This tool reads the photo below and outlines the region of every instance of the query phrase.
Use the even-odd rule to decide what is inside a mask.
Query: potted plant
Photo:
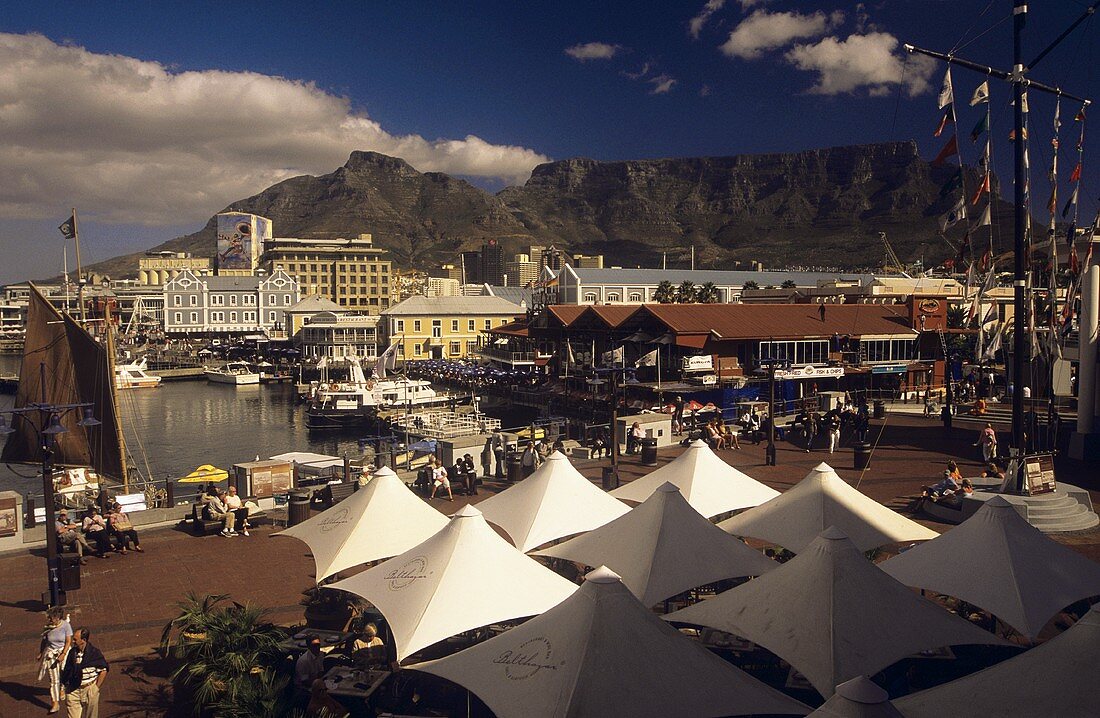
[[[299,603],[305,607],[304,616],[308,627],[317,629],[339,631],[344,630],[361,603],[360,599],[346,591],[318,586],[314,586],[303,591],[303,598]]]

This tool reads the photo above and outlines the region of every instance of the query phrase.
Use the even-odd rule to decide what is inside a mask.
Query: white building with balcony
[[[197,335],[264,334],[271,338],[285,338],[284,311],[299,301],[299,289],[297,281],[279,269],[268,276],[220,276],[198,275],[189,270],[184,270],[164,285],[164,310],[165,332],[169,335]]]

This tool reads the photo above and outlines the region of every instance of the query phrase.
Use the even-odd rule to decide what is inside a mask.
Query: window
[[[492,321],[491,319],[488,319],[484,320],[484,329],[489,331],[492,327]]]
[[[629,294],[629,302],[634,303],[640,303],[644,301],[643,296],[641,293],[634,292]]]
[[[236,294],[231,294],[229,298],[229,302],[230,306],[237,306],[238,302],[238,298]]]
[[[178,325],[178,324],[182,324],[182,312],[175,312],[174,315],[174,323]]]
[[[287,294],[283,295],[283,302],[284,306],[289,306],[291,303],[291,296],[290,294]]]
[[[475,330],[476,325],[475,320],[468,320],[468,331],[473,333],[476,329]]]
[[[243,305],[256,305],[256,299],[255,295],[248,294],[243,297]]]
[[[197,306],[197,304],[198,296],[193,294],[189,296],[189,305],[192,306]]]
[[[434,338],[441,338],[442,334],[442,320],[432,320],[432,332],[431,336]]]
[[[276,312],[274,311],[270,311],[269,314],[269,321],[271,322],[275,322],[276,320]]]
[[[215,294],[211,296],[211,306],[224,306],[224,296]]]
[[[231,313],[230,311],[230,323],[236,324],[238,320],[238,314],[236,311],[232,311]]]
[[[760,342],[758,350],[758,358],[769,358],[786,360],[795,366],[826,364],[828,360],[829,340],[806,340],[804,341],[788,341]]]
[[[405,332],[404,324],[404,320],[395,320],[395,332],[400,333]]]
[[[190,312],[190,323],[193,324],[197,324],[198,322],[198,313],[196,312]]]
[[[608,293],[607,298],[607,302],[620,302],[620,294],[613,292],[612,293]]]
[[[173,298],[173,306],[177,307],[182,306],[182,296],[180,295],[174,295]]]
[[[397,349],[397,355],[403,357],[404,357],[405,353],[405,347],[403,343],[399,343]]]
[[[451,341],[449,344],[449,355],[456,357],[461,355],[461,342],[455,341]]]
[[[243,313],[243,319],[246,323],[249,322],[256,322],[256,312],[252,311],[247,311]]]
[[[224,322],[224,316],[225,316],[224,312],[211,312],[211,323],[220,323]]]
[[[413,347],[414,349],[414,356],[418,357],[422,355],[422,348],[420,343],[414,343]]]
[[[418,333],[422,331],[422,324],[421,320],[414,320],[413,325],[413,332]]]
[[[459,320],[456,319],[451,321],[451,332],[456,334],[459,330]]]
[[[595,303],[597,300],[597,294],[593,292],[587,292],[584,296],[584,303]]]

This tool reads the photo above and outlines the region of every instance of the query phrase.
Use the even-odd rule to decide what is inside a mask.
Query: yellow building
[[[212,263],[210,257],[192,257],[190,253],[162,251],[149,253],[138,259],[138,284],[145,286],[161,286],[180,274],[184,270],[189,270],[197,274],[210,273]]]
[[[441,359],[461,359],[473,355],[478,345],[478,336],[484,331],[509,323],[526,311],[525,307],[495,296],[452,296],[430,297],[417,295],[409,298],[382,312],[385,331],[388,338],[386,345],[398,344],[397,355],[398,360]]]
[[[383,258],[387,251],[373,247],[371,234],[361,234],[357,239],[312,239],[276,238],[267,243],[264,260],[269,271],[280,269],[298,281],[303,295],[326,297],[342,308],[359,310],[371,314],[377,314],[391,305],[392,265],[390,260]]]

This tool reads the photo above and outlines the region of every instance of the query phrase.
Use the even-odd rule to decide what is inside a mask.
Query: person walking
[[[86,627],[74,630],[72,639],[73,647],[69,650],[62,674],[62,684],[66,691],[66,706],[68,718],[98,718],[99,712],[98,706],[101,688],[108,674],[109,666],[101,651],[90,643],[90,631]]]
[[[978,442],[973,446],[980,446],[982,451],[983,459],[986,464],[990,463],[997,456],[997,437],[991,423],[987,423],[980,433]]]
[[[60,607],[52,607],[47,612],[47,621],[43,634],[38,658],[40,665],[38,676],[39,681],[49,678],[51,705],[48,713],[55,713],[59,710],[61,695],[61,672],[72,644],[73,631],[65,615],[64,609]]]
[[[491,476],[492,472],[493,456],[492,437],[487,438],[480,456],[480,460],[482,471],[482,475],[487,481]]]
[[[819,429],[819,423],[816,413],[810,413],[807,417],[804,425],[806,437],[806,445],[805,452],[810,454]]]
[[[684,429],[684,411],[685,403],[681,395],[677,395],[673,403],[674,410],[673,415],[672,427],[674,435],[680,435]]]
[[[841,421],[839,415],[833,412],[828,421],[829,454],[833,454],[839,448],[841,436]]]
[[[530,476],[538,467],[541,462],[541,459],[533,442],[529,442],[521,457],[521,462],[522,474],[524,478]]]
[[[491,436],[492,448],[496,463],[495,472],[495,478],[502,479],[505,477],[504,464],[506,453],[506,443],[503,435],[499,429],[496,429]]]

